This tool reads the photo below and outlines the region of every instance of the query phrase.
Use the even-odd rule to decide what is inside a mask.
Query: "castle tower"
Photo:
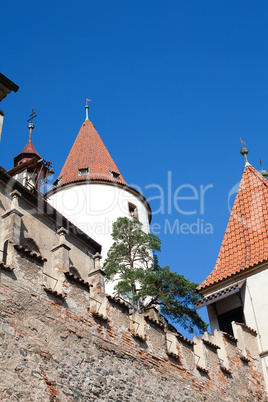
[[[8,174],[13,177],[26,187],[31,191],[35,193],[40,193],[43,189],[41,188],[45,183],[46,178],[53,173],[53,169],[51,169],[51,163],[44,160],[36,151],[32,142],[32,132],[35,127],[32,121],[36,116],[36,115],[33,109],[32,113],[28,122],[29,136],[28,141],[26,145],[22,151],[14,158],[14,168],[8,171]]]
[[[151,218],[151,209],[145,197],[139,192],[127,184],[91,121],[88,118],[88,105],[86,105],[86,119],[83,123],[58,178],[54,184],[56,186],[47,193],[47,199],[56,209],[64,215],[82,230],[102,245],[102,256],[104,260],[107,256],[107,252],[112,244],[111,232],[112,230],[112,223],[116,221],[118,217],[127,217],[138,218],[143,225],[144,232],[148,232]]]
[[[268,322],[267,318],[268,306],[267,286],[268,282],[268,189],[267,172],[263,169],[260,174],[254,167],[249,164],[247,157],[248,152],[247,148],[242,148],[241,153],[245,158],[245,167],[218,256],[214,269],[197,289],[203,299],[197,304],[196,308],[207,306],[211,328],[212,331],[219,329],[232,335],[231,321],[240,322],[257,331],[258,335],[259,350],[265,374],[267,373],[268,361]]]

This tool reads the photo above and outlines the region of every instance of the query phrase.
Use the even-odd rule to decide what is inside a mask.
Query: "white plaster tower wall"
[[[144,200],[140,198],[126,186],[124,187],[119,187],[113,184],[104,184],[97,182],[89,183],[83,182],[83,184],[70,185],[62,188],[52,194],[48,200],[54,207],[72,222],[95,240],[102,245],[102,253],[103,261],[106,257],[107,253],[113,242],[111,235],[112,225],[119,217],[126,217],[131,218],[129,210],[129,204],[137,206],[137,216],[142,225],[145,232],[149,233],[149,220],[148,211]]]

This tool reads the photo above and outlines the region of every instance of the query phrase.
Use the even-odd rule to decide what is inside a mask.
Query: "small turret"
[[[26,145],[22,151],[14,158],[14,168],[8,171],[8,174],[13,177],[33,192],[40,193],[41,187],[45,184],[47,177],[53,173],[53,169],[51,169],[51,162],[47,162],[38,154],[33,145],[32,140],[32,132],[35,127],[33,123],[33,118],[37,117],[33,109],[30,117],[28,126],[29,132],[29,136],[28,141]]]

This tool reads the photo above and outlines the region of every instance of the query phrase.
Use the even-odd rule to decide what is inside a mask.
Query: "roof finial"
[[[89,105],[88,106],[87,102],[92,101],[90,99],[86,99],[86,106],[85,104],[86,114],[86,119],[84,120],[88,121],[89,119],[88,113]]]
[[[34,109],[32,109],[32,112],[29,117],[31,118],[26,121],[31,122],[28,124],[29,132],[29,142],[32,142],[32,131],[35,127],[32,121],[33,121],[34,118],[37,117],[36,112],[35,114]]]
[[[261,173],[260,171],[261,175],[262,175],[266,178],[268,176],[268,172],[265,170],[263,168],[261,159],[260,159]]]
[[[249,166],[250,165],[248,161],[247,155],[248,153],[248,149],[246,148],[246,144],[241,138],[240,136],[240,139],[242,147],[240,151],[241,155],[243,155],[245,159],[245,166]]]

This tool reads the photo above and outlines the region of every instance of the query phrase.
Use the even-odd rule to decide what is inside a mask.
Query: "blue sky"
[[[143,0],[53,1],[39,2],[2,0],[1,5],[1,72],[20,86],[19,92],[8,96],[1,104],[5,117],[0,148],[1,165],[7,169],[12,167],[13,157],[21,151],[28,139],[27,119],[33,107],[37,114],[33,139],[36,149],[45,159],[53,162],[56,179],[85,117],[84,106],[86,98],[90,98],[90,117],[126,181],[139,186],[156,212],[160,207],[159,188],[163,189],[162,211],[154,214],[153,219],[162,242],[162,251],[159,257],[161,265],[169,264],[172,269],[199,283],[210,273],[214,266],[230,213],[228,203],[234,200],[233,188],[240,180],[243,168],[243,158],[239,153],[241,136],[249,149],[249,162],[260,170],[259,158],[268,170],[268,125],[268,56],[267,52],[268,34],[267,18],[268,1],[175,1]],[[202,226],[211,228],[208,234],[202,233]],[[172,190],[168,191],[168,176],[172,181]],[[202,190],[209,186],[202,198]],[[174,196],[180,197],[174,204]]]

